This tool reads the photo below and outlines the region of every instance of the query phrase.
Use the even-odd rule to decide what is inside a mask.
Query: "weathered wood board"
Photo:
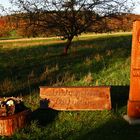
[[[40,87],[41,106],[41,108],[46,108],[48,103],[48,107],[58,110],[110,110],[111,108],[110,88],[111,87]],[[46,102],[46,107],[45,104],[45,100]]]

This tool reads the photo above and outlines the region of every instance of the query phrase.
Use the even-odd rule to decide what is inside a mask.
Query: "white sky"
[[[1,5],[7,8],[11,6],[9,2],[9,0],[0,0],[0,5]],[[138,14],[140,14],[140,4],[138,5],[137,3],[135,10],[134,9],[133,13]],[[134,1],[135,1],[136,0],[134,0]]]
[[[138,7],[137,5],[133,13],[140,14],[140,5]]]
[[[9,0],[0,0],[0,5],[3,5],[5,7],[9,7],[10,5]]]

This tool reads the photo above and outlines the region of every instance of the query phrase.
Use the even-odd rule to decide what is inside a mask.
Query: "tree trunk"
[[[64,49],[64,55],[67,55],[68,51],[68,50],[70,47],[73,37],[71,37],[67,39],[66,45]]]

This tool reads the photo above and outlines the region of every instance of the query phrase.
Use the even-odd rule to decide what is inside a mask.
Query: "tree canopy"
[[[25,20],[26,20],[26,28],[31,29],[35,34],[35,30],[38,29],[41,31],[46,32],[49,30],[53,30],[57,36],[59,36],[63,39],[67,40],[64,51],[66,54],[74,36],[77,36],[84,32],[86,32],[91,26],[91,25],[96,27],[96,25],[100,22],[102,22],[102,19],[106,17],[115,17],[115,16],[120,14],[121,13],[126,13],[130,12],[133,8],[134,5],[132,1],[128,0],[10,0],[13,5],[17,6],[16,11],[20,17],[21,18]],[[95,28],[95,29],[97,33],[97,29]]]

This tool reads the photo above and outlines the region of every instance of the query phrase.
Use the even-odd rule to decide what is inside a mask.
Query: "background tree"
[[[3,16],[5,17],[0,17],[0,37],[9,37],[12,30],[12,26],[10,25],[9,18],[8,16]]]
[[[67,41],[65,45],[64,52],[66,55],[74,37],[79,35],[82,33],[87,31],[90,27],[95,25],[96,26],[103,18],[108,17],[114,17],[119,14],[123,12],[128,12],[132,10],[133,4],[133,3],[127,0],[11,0],[11,3],[16,6],[17,6],[18,11],[15,11],[19,13],[20,13],[21,17],[25,19],[27,24],[26,27],[27,28],[32,26],[33,29],[39,28],[38,29],[44,32],[46,32],[49,30],[54,29],[56,35],[61,37],[62,39],[66,39]],[[97,32],[97,30],[95,27],[95,31]]]

